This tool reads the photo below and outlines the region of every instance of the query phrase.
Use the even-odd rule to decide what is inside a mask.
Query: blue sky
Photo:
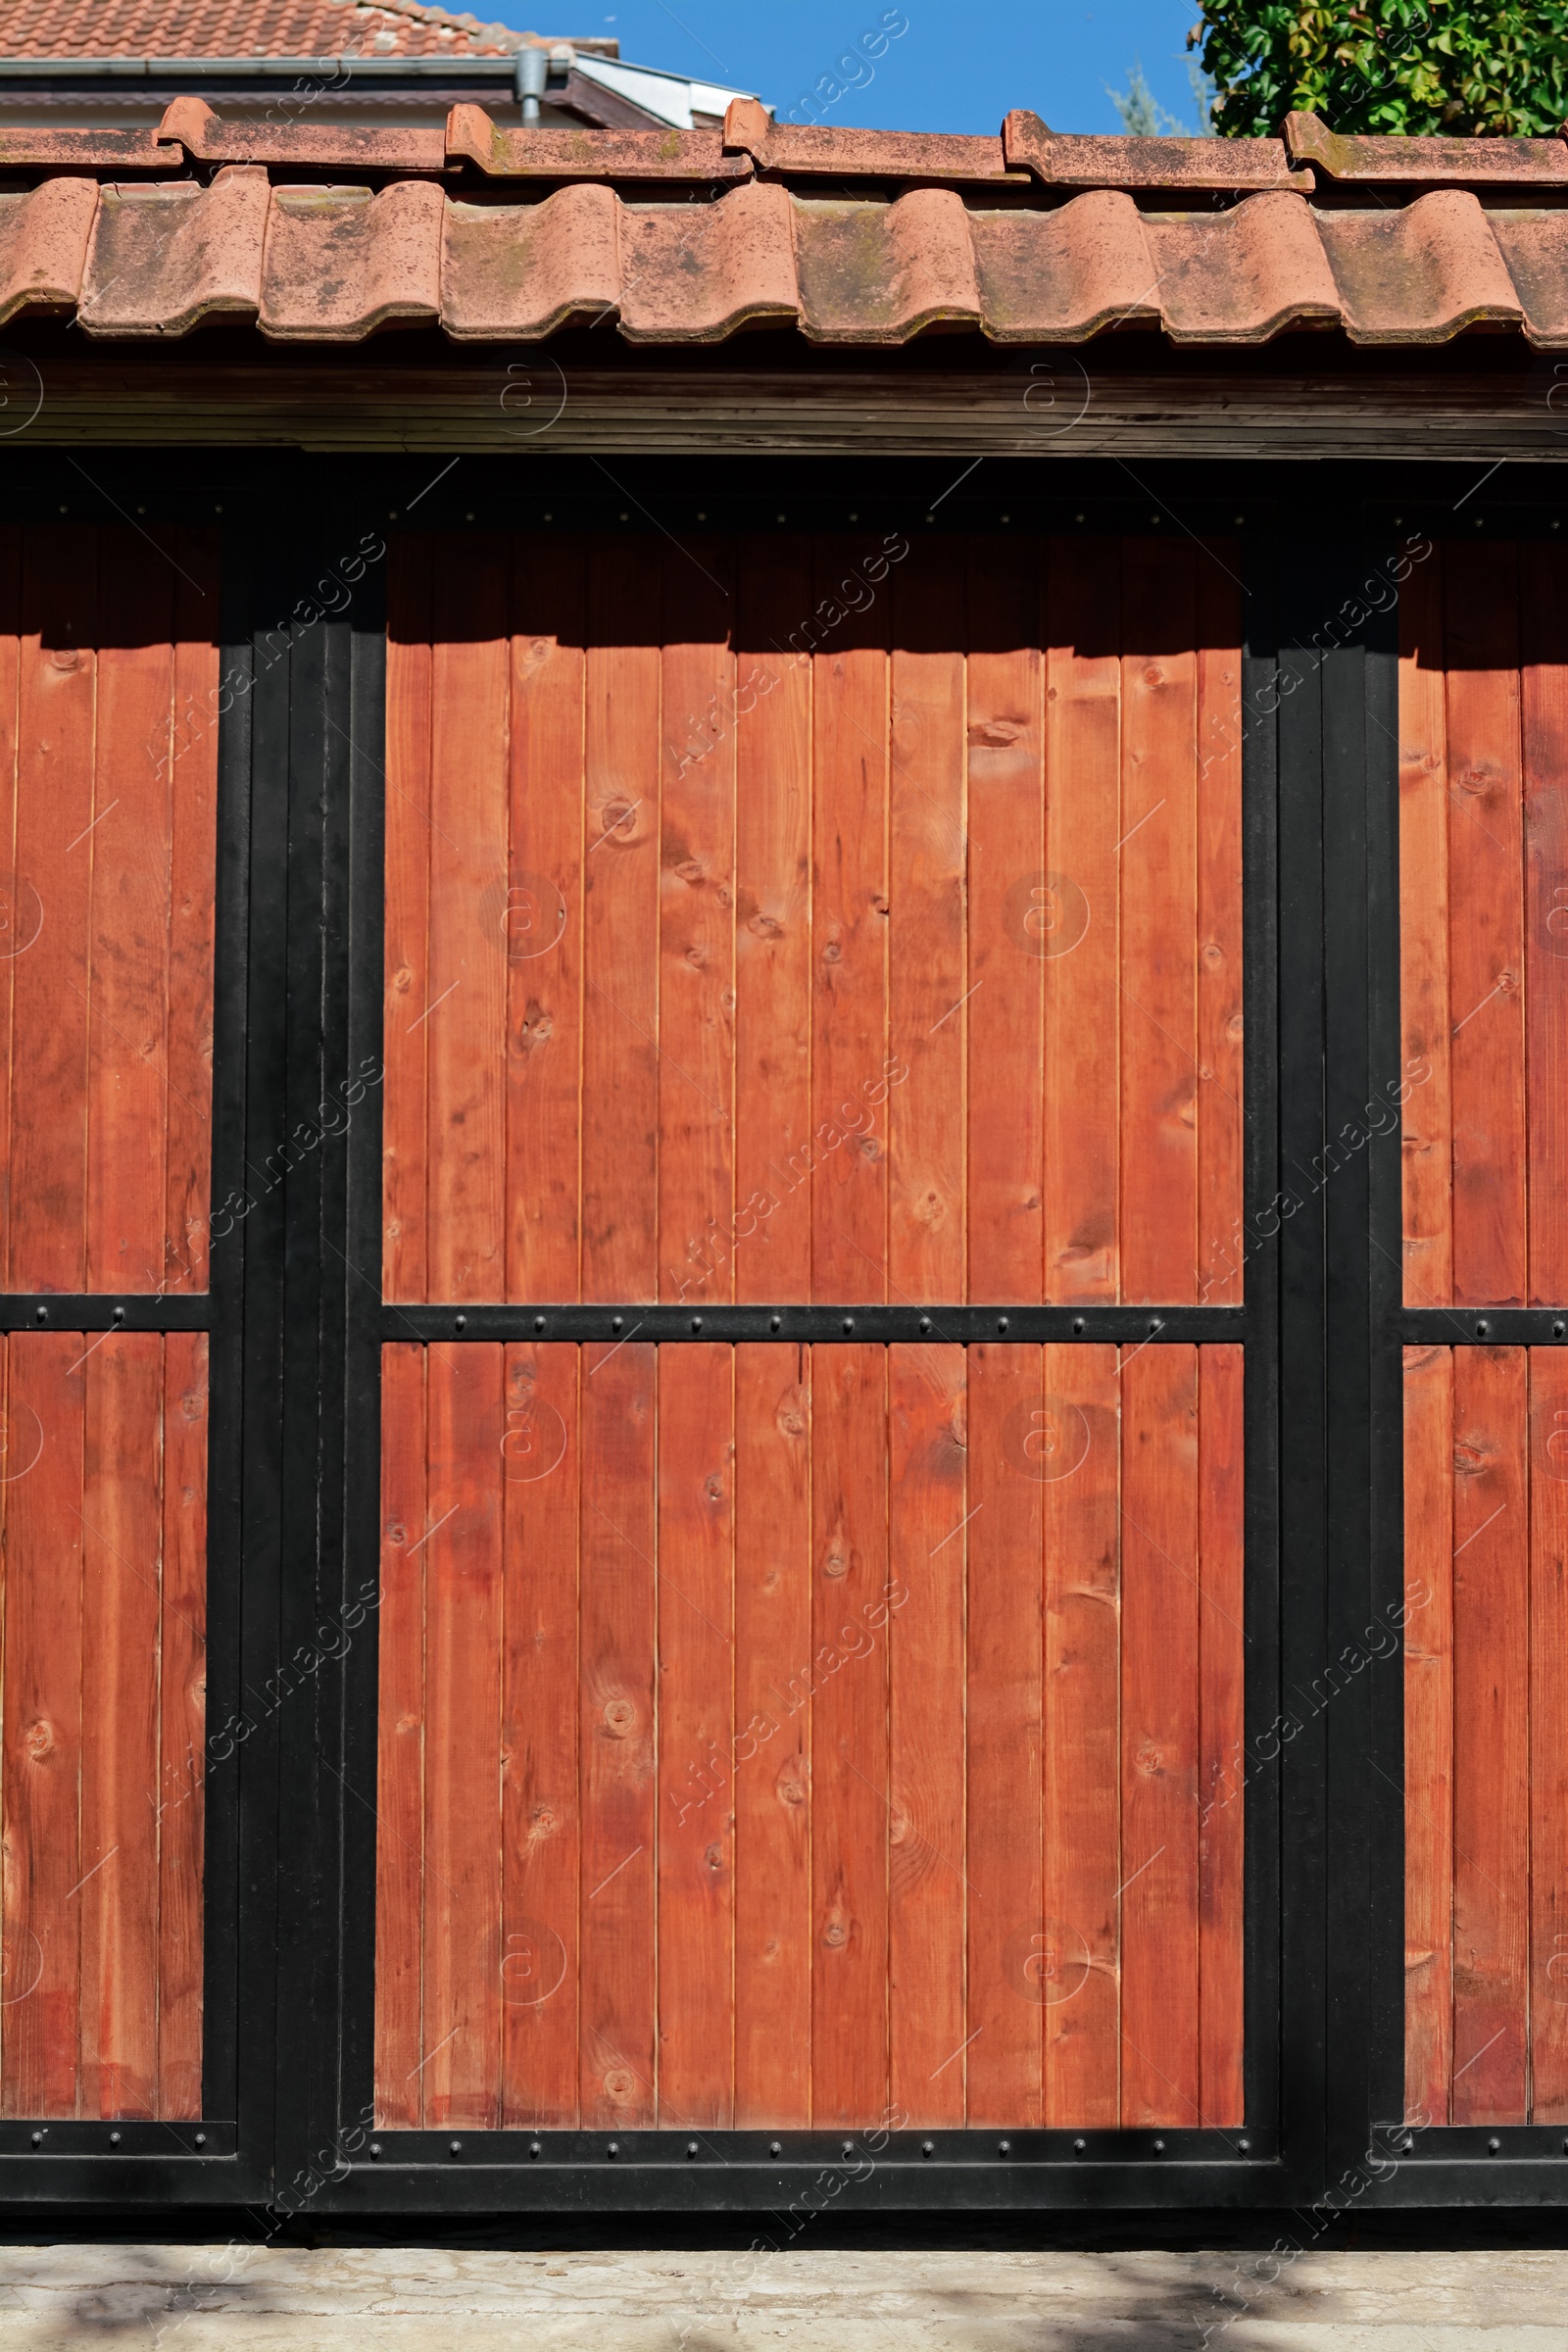
[[[826,123],[995,133],[1009,107],[1029,106],[1056,130],[1119,130],[1105,84],[1121,89],[1137,57],[1157,99],[1186,125],[1197,126],[1184,61],[1185,34],[1198,16],[1196,0],[613,0],[612,11],[540,0],[466,0],[476,16],[555,35],[613,34],[627,59],[754,90],[786,118],[845,54],[860,50],[862,78],[819,116]],[[865,54],[880,45],[879,25],[907,22],[878,56]]]

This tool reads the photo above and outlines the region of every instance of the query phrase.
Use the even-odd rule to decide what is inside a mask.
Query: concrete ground
[[[1280,2271],[1260,2253],[794,2250],[755,2260],[733,2252],[520,2253],[180,2246],[51,2246],[0,2248],[0,2348],[139,2346],[154,2352],[1568,2352],[1568,2253],[1309,2251]]]

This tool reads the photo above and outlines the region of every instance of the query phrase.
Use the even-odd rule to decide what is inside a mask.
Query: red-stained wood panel
[[[173,704],[169,730],[172,839],[169,884],[169,981],[166,1116],[165,1275],[171,1291],[205,1291],[208,1281],[216,904],[220,580],[215,542],[199,532],[171,533],[170,545],[178,566],[174,589]],[[202,713],[200,725],[182,724],[186,713]]]
[[[1199,1349],[1200,1406],[1199,1454],[1199,1668],[1200,1715],[1199,1827],[1200,2120],[1205,2127],[1224,2128],[1245,2123],[1243,2022],[1245,2010],[1245,1946],[1243,1903],[1245,1834],[1243,1754],[1245,1736],[1245,1509],[1244,1349],[1224,1343]]]
[[[963,572],[944,550],[930,543],[915,549],[892,576],[893,647],[890,666],[888,1033],[910,1076],[888,1096],[888,1298],[929,1303],[966,1297],[964,1066],[970,989],[965,951],[965,605]]]
[[[1197,842],[1196,837],[1197,687],[1195,554],[1191,547],[1128,541],[1123,549],[1123,587],[1121,830],[1118,847],[1122,957],[1120,979],[1120,1256],[1122,1297],[1133,1301],[1184,1301],[1197,1298],[1198,1220]]]
[[[735,932],[736,824],[732,560],[728,544],[709,541],[700,561],[672,543],[663,549],[661,755],[658,1185],[659,1296],[667,1301],[685,1297],[695,1264],[702,1298],[727,1301],[734,1297]]]
[[[1121,1780],[1122,2123],[1133,2127],[1175,2116],[1196,2125],[1200,2114],[1198,1791],[1200,1753],[1199,1462],[1198,1350],[1170,1345],[1135,1350],[1123,1366]]]
[[[962,2125],[966,2106],[965,1951],[966,1945],[964,1727],[966,1551],[965,1366],[958,1347],[895,1346],[888,1350],[890,1475],[890,1559],[902,1597],[867,1634],[888,1645],[891,1747],[889,1852],[889,2099],[910,2125]]]
[[[659,1978],[658,2090],[662,2122],[726,2129],[734,2115],[735,1818],[734,1625],[734,1366],[731,1348],[676,1347],[660,1350],[658,1429],[658,1974]]]
[[[586,1299],[651,1299],[658,1296],[659,953],[661,822],[661,659],[656,618],[662,608],[660,558],[656,543],[640,540],[590,549],[586,666],[582,1115],[582,1289]]]
[[[1560,1349],[1538,1348],[1530,1350],[1530,1740],[1529,1773],[1531,1889],[1531,2121],[1538,2123],[1568,2123],[1568,1368]]]
[[[1454,1462],[1453,1350],[1407,1347],[1403,1355],[1405,1608],[1404,1634],[1405,1853],[1405,2120],[1441,2124],[1448,2122],[1453,2059],[1453,1556]]]
[[[9,1280],[9,1237],[11,1225],[11,1176],[12,1090],[14,1082],[12,1010],[17,954],[21,938],[23,888],[16,866],[16,826],[18,779],[19,699],[22,660],[21,627],[23,533],[14,525],[0,525],[0,1065],[6,1080],[0,1087],[0,1280]],[[26,924],[32,927],[29,897]]]
[[[202,2113],[202,2030],[204,1987],[204,1858],[205,1793],[201,1762],[205,1748],[209,1340],[205,1333],[171,1333],[164,1338],[161,1656],[159,1684],[161,1763],[157,1816],[159,1898],[157,2113],[166,2118],[195,2118]]]
[[[810,2122],[811,1973],[810,1786],[809,1782],[812,1557],[810,1503],[810,1351],[752,1344],[735,1349],[735,2124],[740,2128],[806,2126]]]
[[[812,1385],[812,1642],[811,1771],[812,1802],[812,2122],[846,2126],[881,2113],[888,2096],[888,1866],[891,1811],[887,1650],[873,1629],[878,1612],[890,1604],[886,1360],[884,1349],[848,1343],[814,1350]]]
[[[421,2085],[425,1795],[425,1587],[430,1526],[426,1506],[425,1348],[398,1343],[382,1350],[381,1584],[378,1613],[378,1734],[375,2071],[377,2123],[415,2127],[423,2120]]]
[[[501,1704],[503,1927],[501,1961],[503,2124],[573,2127],[578,2117],[577,2009],[580,1857],[578,1724],[579,1349],[548,1343],[506,1348],[502,1462],[505,1619]]]
[[[1053,1965],[1043,1975],[1044,2122],[1114,2127],[1119,2121],[1120,1939],[1117,1895],[1122,1874],[1119,1788],[1120,1531],[1119,1527],[1120,1388],[1115,1348],[1052,1346],[1044,1351],[1045,1415],[1039,1447],[1045,1565],[1043,1911]]]
[[[1030,2126],[1041,2121],[1042,2013],[1054,1977],[1041,1900],[1043,1599],[1042,1499],[1055,1443],[1043,1390],[1043,1351],[1035,1346],[985,1346],[968,1349],[968,1483],[967,1739],[968,2025],[973,2037],[966,2055],[970,2124]]]
[[[507,1214],[506,1297],[514,1298],[573,1298],[579,1295],[579,1170],[582,1010],[582,906],[585,643],[585,554],[582,542],[520,537],[512,544],[508,893],[498,922],[506,957]]]
[[[1243,849],[1240,547],[1233,540],[1202,548],[1198,564],[1197,759],[1198,954],[1197,978],[1199,1168],[1198,1300],[1218,1305],[1241,1303],[1244,1288],[1239,1231],[1244,1170],[1244,1065]]]
[[[908,1071],[889,1038],[887,989],[889,892],[886,834],[888,818],[888,625],[886,594],[869,599],[855,566],[863,550],[854,541],[822,540],[816,550],[817,612],[839,615],[813,662],[812,760],[813,805],[811,1132],[813,1298],[831,1301],[884,1301],[888,1296],[887,1084],[894,1071]],[[846,600],[859,592],[858,610]]]
[[[1051,543],[1044,605],[1046,653],[1046,869],[1011,906],[1011,932],[1044,961],[1044,1269],[1047,1301],[1102,1303],[1121,1297],[1118,1224],[1120,973],[1121,943],[1117,847],[1122,830],[1122,582],[1117,543],[1098,539],[1070,546]]]
[[[1460,1304],[1523,1304],[1529,1292],[1524,1201],[1526,1178],[1522,799],[1516,550],[1500,545],[1467,548],[1465,561],[1447,564],[1445,582],[1449,858],[1449,1000],[1453,1139],[1453,1298]]]
[[[20,946],[13,968],[12,1146],[8,1281],[10,1289],[80,1291],[86,1287],[87,1049],[90,971],[88,942],[91,867],[87,835],[93,821],[93,730],[98,629],[96,535],[76,529],[28,534],[24,562],[15,850]]]
[[[45,2117],[189,2118],[201,2113],[206,1447],[206,1339],[198,1334],[14,1334],[0,1349],[4,1393],[0,1471],[5,1645],[0,1910],[0,2113]]]
[[[509,776],[509,569],[504,543],[487,536],[437,551],[430,589],[436,642],[432,661],[427,995],[411,1016],[424,1032],[427,1121],[426,1264],[430,1294],[439,1299],[489,1300],[504,1294],[507,1069],[503,1054],[509,970],[502,917],[510,883],[506,854]]]
[[[77,1908],[81,1974],[79,2106],[88,2115],[148,2117],[156,2112],[159,1880],[157,1844],[162,1445],[162,1342],[157,1334],[124,1334],[101,1345],[75,1343],[85,1395],[80,1519],[82,1574],[80,1886],[73,1900]]]
[[[1449,792],[1446,676],[1444,671],[1443,557],[1440,551],[1414,571],[1400,593],[1399,817],[1401,1079],[1408,1087],[1402,1109],[1403,1296],[1412,1304],[1446,1304],[1453,1297],[1451,1026],[1449,992]]]
[[[1042,1085],[1045,957],[1034,892],[1045,870],[1045,808],[1038,550],[975,540],[968,547],[967,777],[967,1157],[968,1297],[987,1301],[1037,1303],[1043,1298]]]
[[[432,685],[434,630],[431,603],[431,571],[438,550],[430,538],[419,536],[396,541],[389,555],[387,650],[383,1061],[383,1291],[388,1299],[419,1300],[427,1297],[426,1206],[428,1184],[426,1056],[429,1035],[429,893],[432,870]]]
[[[1560,550],[1531,543],[1519,548],[1521,690],[1525,866],[1524,871],[1525,1008],[1528,1121],[1529,1297],[1533,1300],[1558,1304],[1568,1299],[1568,575]]]
[[[1528,1705],[1529,1699],[1529,1534],[1526,1487],[1527,1359],[1524,1349],[1466,1347],[1454,1353],[1453,1642],[1454,1645],[1453,1894],[1454,2063],[1450,2119],[1455,2123],[1524,2121],[1527,2113],[1527,2022],[1529,1899]]]
[[[585,1348],[581,1366],[580,1654],[581,1951],[580,2113],[584,2127],[650,2125],[656,2121],[656,2018],[655,1944],[657,1822],[656,1795],[656,1348],[645,1343]]]
[[[505,1431],[502,1348],[494,1344],[431,1348],[426,1372],[428,1468],[424,1550],[426,1636],[424,1876],[420,2093],[425,2124],[484,2127],[499,2123],[501,1918],[500,1697],[502,1636],[502,1512],[497,1472]]]
[[[810,1064],[812,1028],[811,833],[812,661],[786,646],[811,607],[809,544],[793,537],[779,542],[741,541],[736,565],[735,770],[736,813],[735,990],[735,1297],[741,1299],[807,1298],[811,1296]],[[702,1268],[694,1266],[690,1283],[697,1289]]]

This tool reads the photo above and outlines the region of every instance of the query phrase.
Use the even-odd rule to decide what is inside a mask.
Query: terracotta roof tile
[[[445,209],[441,278],[443,322],[449,334],[461,341],[497,341],[544,337],[574,319],[600,318],[619,305],[618,226],[623,207],[607,186],[583,184],[562,188],[539,203],[525,205],[450,201]]]
[[[620,330],[628,340],[640,342],[708,342],[719,339],[747,321],[767,318],[794,324],[799,301],[792,200],[785,190],[753,183],[710,205],[625,205],[619,214]]]
[[[256,317],[271,190],[265,171],[232,166],[220,171],[206,190],[190,179],[158,185],[107,186],[103,188],[83,276],[78,317],[88,334],[142,338],[183,334],[204,318],[222,314]]]
[[[1527,212],[1495,212],[1489,214],[1489,223],[1523,307],[1532,342],[1545,349],[1568,349],[1568,211],[1532,210]]]
[[[940,319],[979,326],[982,313],[968,215],[956,190],[932,188],[913,191],[887,205],[794,198],[800,310],[805,330],[814,342],[896,345]]]
[[[723,126],[724,148],[749,153],[760,172],[781,173],[793,178],[861,179],[872,176],[948,185],[1004,180],[1007,175],[1002,139],[947,134],[905,133],[777,124],[757,99],[743,98],[730,102]]]
[[[1340,297],[1312,210],[1300,196],[1272,192],[1249,198],[1232,210],[1205,219],[1150,215],[1145,221],[1163,321],[1173,342],[1200,344],[1261,342],[1291,323],[1339,319]]]
[[[987,333],[1004,342],[1078,341],[1117,322],[1159,322],[1158,272],[1152,263],[1143,216],[1127,192],[1107,189],[1078,195],[1051,212],[975,213],[969,217]]]
[[[443,193],[425,181],[402,181],[374,195],[361,188],[273,190],[263,264],[260,323],[268,338],[280,341],[354,342],[393,319],[439,319]]]
[[[1275,139],[1163,138],[1092,136],[1053,133],[1033,112],[1015,109],[1004,120],[1003,140],[1007,166],[1025,169],[1041,181],[1054,186],[1122,186],[1130,188],[1209,190],[1281,189],[1310,192],[1314,184],[1311,172],[1293,169],[1283,141]]]
[[[473,163],[487,176],[527,179],[586,178],[622,180],[682,178],[713,182],[738,181],[752,174],[748,157],[725,155],[720,132],[714,128],[689,130],[557,128],[517,129],[496,124],[483,107],[466,102],[451,109],[446,137],[448,155]]]
[[[1543,184],[1568,187],[1568,148],[1561,138],[1463,138],[1346,135],[1332,133],[1313,112],[1290,113],[1283,127],[1290,154],[1339,181],[1436,184]]]
[[[419,4],[419,0],[0,0],[0,55],[16,57],[279,55],[292,57],[511,54],[530,38],[466,13]]]
[[[74,177],[48,180],[25,194],[0,196],[0,324],[22,310],[71,310],[76,305],[100,193],[95,183]]]
[[[1399,211],[1322,211],[1316,224],[1332,269],[1348,332],[1353,340],[1374,343],[1445,341],[1465,326],[1488,319],[1521,324],[1523,308],[1484,211],[1470,191],[1445,190],[1424,194]]]

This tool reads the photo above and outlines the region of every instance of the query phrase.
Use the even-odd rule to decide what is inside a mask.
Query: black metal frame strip
[[[212,1295],[120,1294],[12,1294],[0,1295],[0,1332],[13,1333],[30,1330],[166,1332],[213,1330],[222,1323],[221,1305]],[[215,1160],[222,1152],[222,1139],[215,1135]]]
[[[1392,1298],[1386,1302],[1390,1311],[1387,1321],[1380,1314],[1380,1332],[1396,1344],[1460,1346],[1467,1345],[1548,1347],[1568,1340],[1568,1306],[1541,1306],[1502,1308],[1410,1308]],[[1388,1066],[1397,1068],[1397,1043],[1396,1039],[1396,1060]]]
[[[1195,1344],[1246,1340],[1250,1331],[1246,1308],[1209,1307],[910,1305],[761,1303],[706,1305],[696,1313],[688,1305],[612,1303],[382,1305],[378,1318],[381,1341],[527,1341],[545,1339],[579,1344],[638,1340],[657,1343],[906,1344],[920,1341],[960,1345],[1096,1343],[1138,1347],[1155,1342]]]

